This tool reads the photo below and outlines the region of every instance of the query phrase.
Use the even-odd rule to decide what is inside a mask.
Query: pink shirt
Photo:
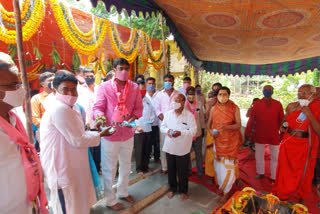
[[[107,122],[107,126],[111,126],[111,119],[115,108],[118,102],[116,91],[113,89],[112,84],[113,79],[108,81],[101,84],[98,90],[96,99],[96,103],[94,105],[93,110],[94,120],[97,115],[105,115]],[[143,107],[141,95],[137,84],[129,80],[129,91],[125,102],[129,115],[129,116],[123,120],[128,121],[133,115],[139,118],[142,116]],[[134,136],[135,130],[131,128],[123,127],[116,125],[116,132],[112,135],[108,137],[105,137],[106,140],[111,141],[125,141]],[[124,85],[121,89],[122,94],[124,90]]]

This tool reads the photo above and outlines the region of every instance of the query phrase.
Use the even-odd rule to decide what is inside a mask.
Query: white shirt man
[[[190,158],[190,151],[192,143],[192,138],[196,135],[197,127],[195,119],[191,112],[185,109],[184,108],[185,98],[183,94],[179,94],[174,97],[174,101],[173,105],[174,109],[167,112],[165,114],[163,122],[161,126],[161,133],[165,134],[165,138],[164,142],[163,151],[166,152],[166,156],[168,165],[168,174],[169,188],[168,197],[172,198],[175,193],[179,189],[180,194],[180,198],[183,200],[187,199],[188,185],[188,173]],[[178,181],[176,180],[178,175]]]
[[[165,75],[164,78],[164,89],[158,93],[155,99],[155,112],[159,119],[159,125],[161,125],[162,120],[163,122],[164,115],[166,112],[172,109],[172,105],[173,101],[175,95],[180,94],[178,91],[173,88],[174,78],[172,75]],[[167,168],[166,157],[165,153],[162,151],[160,152],[161,160],[162,172],[163,174],[167,172]],[[165,134],[160,134],[160,150],[162,149],[164,142],[164,140]]]

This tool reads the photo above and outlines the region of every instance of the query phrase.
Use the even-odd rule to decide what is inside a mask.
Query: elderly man
[[[114,210],[119,210],[124,209],[124,205],[122,203],[118,203],[112,187],[115,177],[117,169],[117,163],[119,159],[119,174],[117,188],[117,194],[119,198],[133,203],[134,199],[128,192],[129,177],[131,169],[131,159],[134,142],[133,138],[135,131],[131,126],[122,126],[123,122],[127,121],[129,124],[142,116],[143,106],[140,91],[137,84],[129,80],[129,70],[130,66],[127,60],[120,58],[116,58],[113,65],[114,78],[101,84],[98,90],[96,101],[93,108],[94,115],[96,122],[96,126],[98,129],[103,125],[107,124],[108,126],[112,124],[116,126],[116,131],[114,135],[102,139],[101,150],[101,155],[102,173],[104,182],[105,194],[108,207]]]
[[[270,154],[271,158],[270,164],[271,176],[270,178],[273,182],[275,179],[280,140],[279,129],[284,117],[283,107],[279,101],[272,99],[273,89],[272,85],[266,85],[263,89],[264,98],[256,101],[252,108],[247,125],[245,131],[245,136],[248,140],[250,136],[251,142],[255,142],[255,148],[256,170],[257,175],[255,177],[256,179],[260,179],[264,177],[265,171],[265,162],[264,158],[265,150],[265,144],[269,145]],[[254,126],[255,130],[252,134],[253,127]]]
[[[18,213],[31,214],[33,201],[35,201],[41,205],[41,213],[49,213],[46,209],[47,202],[44,190],[42,172],[40,162],[33,146],[28,142],[28,138],[25,130],[19,118],[12,110],[15,107],[22,106],[24,99],[25,91],[22,87],[17,68],[10,56],[0,51],[0,140],[0,197],[0,212],[4,214]],[[26,149],[33,152],[36,157],[28,159],[26,157]],[[34,162],[28,165],[27,161]],[[37,198],[42,200],[38,202]]]
[[[240,185],[238,178],[239,177],[238,166],[238,149],[242,142],[241,127],[240,109],[233,101],[229,100],[230,94],[230,89],[226,87],[221,87],[218,91],[217,97],[218,101],[216,105],[212,108],[207,126],[207,130],[214,139],[213,151],[214,153],[214,167],[219,187],[219,192],[224,193],[224,196],[219,201],[223,203],[228,199],[230,191],[235,181],[237,185]]]
[[[292,197],[297,196],[302,204],[307,199],[311,191],[312,180],[318,151],[320,131],[319,104],[319,100],[314,99],[316,91],[312,85],[304,84],[298,90],[298,102],[289,103],[286,109],[286,120],[281,129],[284,134],[280,147],[276,180],[273,190],[274,194],[278,196],[282,200],[290,200]]]
[[[168,179],[169,187],[168,198],[172,198],[179,189],[181,201],[188,198],[187,191],[188,193],[188,169],[190,158],[190,151],[192,144],[192,138],[196,135],[197,127],[196,122],[192,113],[184,108],[185,102],[185,98],[183,94],[178,94],[174,96],[173,109],[165,113],[163,121],[161,127],[161,133],[165,134],[165,143],[164,141],[163,151],[166,152],[166,156],[168,165]],[[176,180],[178,175],[178,181]]]
[[[173,103],[175,95],[179,94],[179,92],[178,91],[174,89],[173,84],[174,86],[174,78],[171,74],[167,74],[163,76],[164,84],[164,89],[158,93],[154,101],[155,110],[157,117],[158,115],[160,126],[164,118],[164,114],[168,111],[173,109],[172,103]],[[161,160],[162,174],[165,174],[167,171],[167,165],[165,152],[162,151],[160,155]],[[162,149],[164,142],[165,134],[161,133],[160,136],[160,149]]]
[[[51,107],[47,108],[45,113],[42,119],[40,129],[41,151],[40,155],[42,164],[50,191],[53,213],[81,213],[86,214],[90,212],[90,208],[96,201],[89,165],[88,152],[88,147],[92,146],[96,146],[100,144],[100,138],[111,135],[108,128],[101,132],[84,132],[84,124],[80,113],[75,106],[77,98],[77,80],[73,75],[63,74],[57,74],[53,81],[53,92],[56,100],[52,100]]]

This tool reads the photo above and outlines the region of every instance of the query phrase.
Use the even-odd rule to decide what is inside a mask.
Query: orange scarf
[[[242,137],[240,129],[238,130],[224,130],[219,132],[214,138],[214,142],[216,150],[216,155],[219,157],[223,157],[229,159],[237,159],[238,151],[238,147],[242,141]],[[235,123],[235,114],[237,107],[230,99],[225,105],[218,103],[213,107],[212,118],[212,122],[211,129],[217,129],[221,125],[231,125]]]

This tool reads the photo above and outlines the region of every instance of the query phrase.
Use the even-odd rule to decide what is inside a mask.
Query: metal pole
[[[166,52],[165,43],[164,30],[163,23],[163,19],[162,10],[159,15],[160,15],[161,30],[162,36],[163,46],[162,50],[163,48],[164,60],[164,69],[166,75],[168,73],[167,62]]]
[[[25,112],[26,118],[27,132],[29,140],[29,142],[33,144],[34,142],[33,136],[32,119],[31,109],[30,98],[30,90],[28,81],[27,76],[25,59],[24,52],[23,43],[22,32],[21,15],[19,5],[19,0],[13,0],[13,5],[15,17],[16,35],[17,50],[19,62],[19,67],[21,72],[22,82],[25,89]]]

